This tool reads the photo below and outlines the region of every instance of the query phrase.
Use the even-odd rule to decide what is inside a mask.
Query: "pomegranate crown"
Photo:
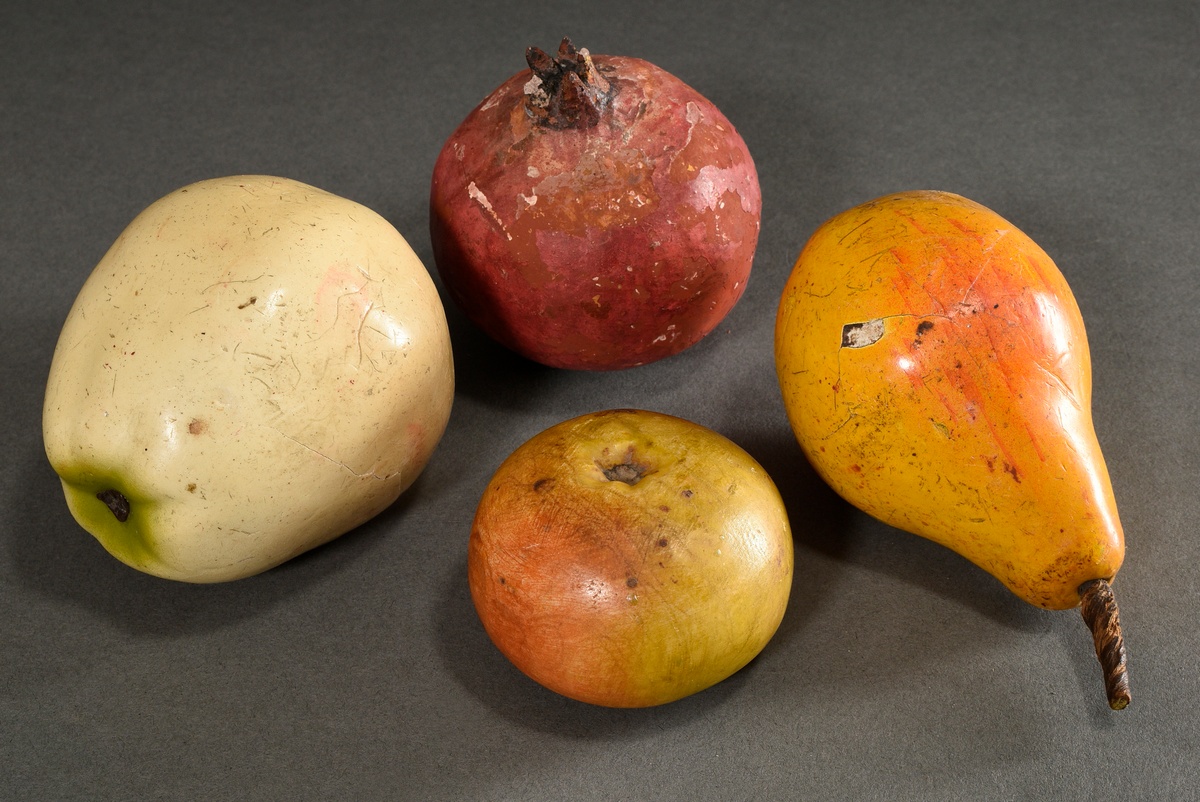
[[[555,57],[536,47],[529,47],[526,52],[526,60],[533,74],[524,87],[527,111],[535,121],[552,128],[586,128],[596,125],[614,88],[598,71],[587,48],[576,48],[568,37],[564,37]]]

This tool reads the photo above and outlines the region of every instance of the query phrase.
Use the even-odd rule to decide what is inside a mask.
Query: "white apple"
[[[421,472],[446,428],[453,396],[453,361],[444,310],[429,273],[398,231],[375,212],[357,203],[292,180],[265,176],[238,176],[198,182],[169,194],[138,215],[104,256],[80,291],[62,330],[50,371],[43,412],[44,446],[74,516],[116,558],[150,575],[192,582],[226,581],[256,574],[344,533],[388,508]]]

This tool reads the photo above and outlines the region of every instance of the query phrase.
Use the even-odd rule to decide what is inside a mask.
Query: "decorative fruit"
[[[724,318],[745,290],[759,231],[761,196],[752,156],[730,122],[703,96],[670,74],[638,58],[592,55],[564,40],[555,58],[534,47],[526,52],[530,69],[511,77],[481,103],[448,139],[435,165],[431,194],[431,233],[436,264],[449,295],[478,326],[499,342],[531,359],[555,367],[601,370],[627,368],[675,354],[700,340]]]
[[[422,470],[446,427],[453,394],[453,367],[445,314],[429,274],[400,234],[381,217],[359,204],[291,180],[261,176],[242,176],[199,182],[166,196],[142,212],[117,239],[80,291],[63,328],[53,360],[44,404],[44,442],[74,517],[118,560],[160,577],[197,582],[226,581],[258,573],[346,532],[389,506]]]
[[[777,319],[775,357],[786,410],[801,447],[819,474],[848,501],[887,523],[947,545],[992,574],[1023,600],[1046,609],[1065,609],[1081,605],[1092,626],[1114,709],[1129,701],[1123,644],[1109,584],[1124,559],[1123,535],[1106,468],[1092,425],[1090,359],[1081,314],[1067,283],[1049,256],[1011,223],[972,201],[944,192],[909,192],[884,197],[841,213],[820,227],[802,251],[783,293]]]
[[[620,409],[587,415],[555,425],[521,445],[496,471],[479,504],[469,542],[469,582],[476,609],[492,641],[524,673],[557,693],[602,706],[637,707],[666,703],[707,688],[737,672],[762,650],[780,625],[792,585],[793,549],[785,508],[771,479],[747,453],[725,438],[692,422],[652,412]]]

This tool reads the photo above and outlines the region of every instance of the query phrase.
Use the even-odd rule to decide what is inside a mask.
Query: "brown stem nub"
[[[1104,579],[1087,581],[1079,587],[1082,616],[1092,632],[1096,653],[1103,670],[1109,705],[1113,710],[1120,710],[1127,706],[1131,699],[1126,661],[1126,652],[1122,635],[1117,604],[1109,581]]]
[[[535,47],[526,50],[526,60],[534,75],[525,86],[526,108],[533,118],[546,126],[559,129],[592,127],[599,121],[601,113],[613,90],[612,85],[599,73],[587,49],[576,49],[569,38],[564,38],[555,57]]]
[[[116,490],[112,489],[107,489],[97,493],[97,498],[103,502],[110,510],[118,521],[123,523],[127,521],[130,513],[130,504],[127,498],[123,494]]]

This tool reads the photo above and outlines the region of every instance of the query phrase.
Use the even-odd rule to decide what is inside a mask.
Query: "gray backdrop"
[[[1200,730],[1197,377],[1200,334],[1200,15],[1194,2],[888,2],[864,0],[633,3],[331,2],[79,3],[19,0],[0,9],[0,568],[0,799],[378,799],[552,800],[1193,799]],[[56,335],[84,278],[135,213],[162,195],[193,180],[238,173],[271,173],[302,180],[366,204],[394,223],[432,270],[426,208],[432,164],[442,144],[468,111],[522,64],[526,45],[553,48],[565,33],[594,52],[641,56],[673,72],[711,98],[742,132],[760,169],[765,216],[752,279],[741,303],[712,336],[679,357],[619,374],[584,374],[543,369],[501,351],[449,308],[459,386],[449,430],[421,480],[392,510],[336,542],[255,579],[193,587],[143,576],[111,559],[71,518],[40,446],[40,402]],[[833,213],[888,192],[920,188],[950,189],[992,207],[1048,250],[1073,286],[1087,323],[1095,366],[1094,415],[1127,532],[1128,556],[1117,585],[1130,653],[1134,703],[1120,714],[1107,710],[1089,638],[1076,613],[1035,610],[952,552],[875,522],[837,499],[805,465],[784,418],[770,355],[776,302],[792,263],[811,231]],[[795,532],[797,569],[790,609],[776,638],[749,668],[711,690],[656,710],[598,709],[558,697],[525,679],[491,645],[474,615],[464,579],[466,542],[474,506],[491,472],[513,448],[551,423],[617,405],[649,408],[690,418],[735,439],[768,468],[785,498]]]

